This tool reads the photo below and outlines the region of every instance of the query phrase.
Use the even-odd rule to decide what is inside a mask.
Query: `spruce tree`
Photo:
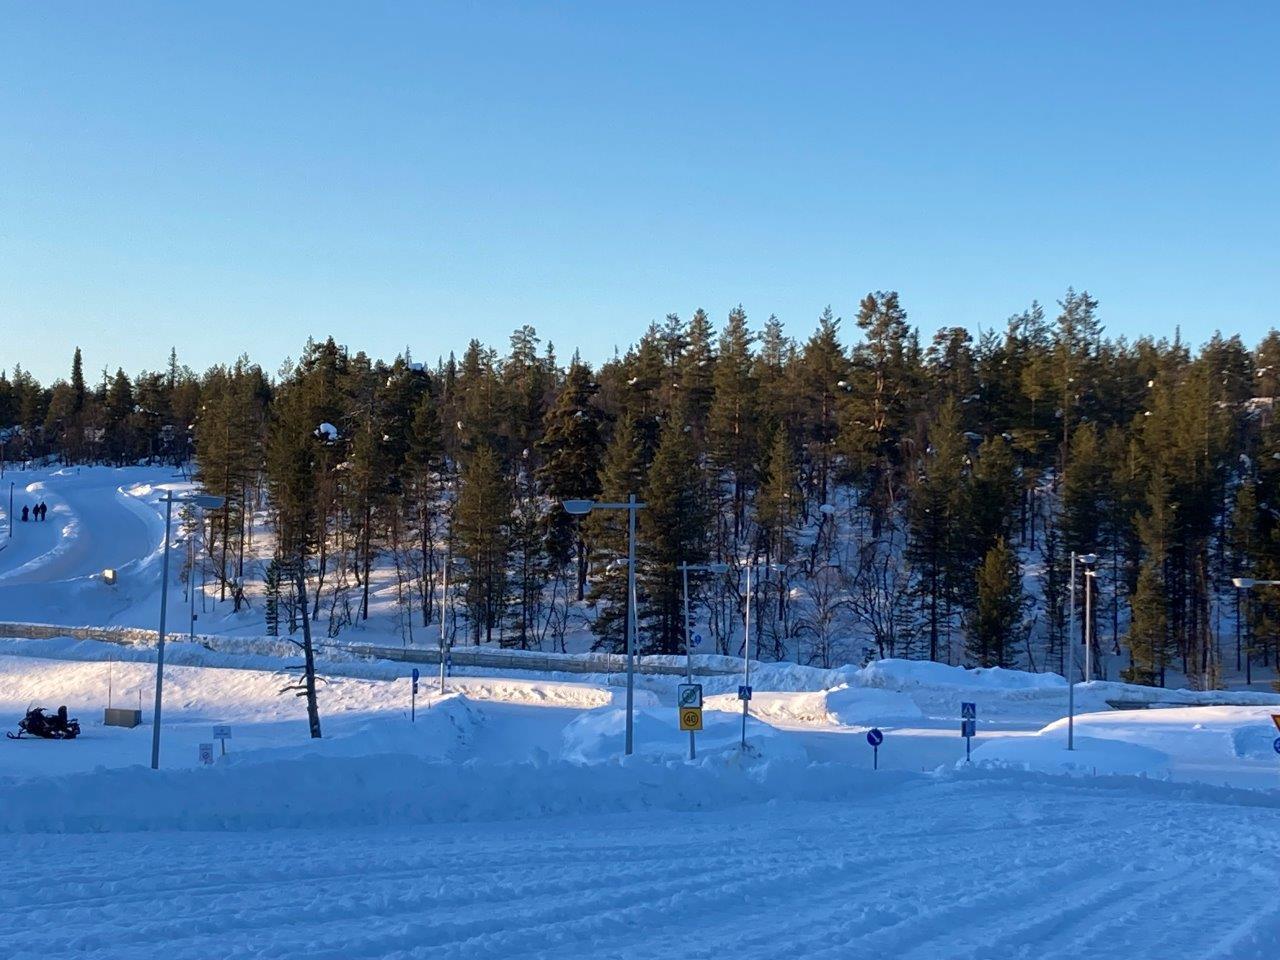
[[[1007,546],[1003,537],[998,537],[986,554],[976,573],[976,601],[970,621],[966,648],[971,662],[979,667],[1009,667],[1015,663],[1014,646],[1022,617],[1023,594],[1017,554]]]
[[[590,549],[593,581],[587,598],[597,610],[591,628],[598,638],[597,647],[616,652],[625,649],[629,618],[626,568],[628,527],[626,510],[600,510],[581,520]],[[624,418],[615,425],[614,435],[606,450],[600,473],[600,497],[603,501],[622,503],[633,493],[638,499],[644,488],[645,471],[638,434],[631,418]]]
[[[536,475],[543,493],[557,504],[564,499],[593,498],[600,493],[600,463],[604,448],[600,412],[592,401],[598,387],[592,377],[590,369],[575,357],[557,397],[545,416],[538,446],[543,462]],[[571,561],[576,561],[577,600],[584,599],[588,568],[587,544],[582,523],[562,509],[554,508],[547,513],[547,547],[552,565],[562,567]]]
[[[473,450],[460,479],[452,526],[456,553],[465,562],[465,602],[468,610],[473,641],[492,641],[494,628],[500,627],[509,591],[508,567],[511,543],[512,501],[511,487],[496,453],[485,444]]]
[[[681,581],[678,566],[681,562],[702,563],[706,555],[708,517],[702,477],[696,461],[694,449],[682,417],[674,416],[667,420],[647,481],[644,497],[645,508],[640,512],[638,554],[641,564],[638,572],[644,600],[641,615],[645,622],[643,649],[647,652],[674,654],[683,649],[683,629]]]

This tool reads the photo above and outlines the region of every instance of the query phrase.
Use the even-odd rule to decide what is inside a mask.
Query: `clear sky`
[[[1219,328],[1255,342],[1280,314],[1280,5],[1273,3],[409,3],[0,3],[0,368],[20,362],[45,380],[66,373],[74,344],[84,347],[86,370],[159,368],[172,345],[196,369],[247,352],[271,371],[313,334],[389,358],[407,346],[428,361],[476,336],[504,350],[513,327],[530,322],[560,351],[602,360],[665,314],[704,307],[719,321],[739,301],[756,324],[776,312],[795,336],[806,337],[826,303],[848,318],[868,289],[898,289],[912,319],[928,334],[942,325],[995,326],[1036,298],[1051,305],[1070,284],[1094,293],[1110,334],[1182,334],[1197,344]]]

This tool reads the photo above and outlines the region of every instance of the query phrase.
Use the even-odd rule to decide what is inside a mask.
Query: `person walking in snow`
[[[24,505],[22,508],[21,517],[22,522],[28,522],[29,510],[28,506]]]
[[[45,521],[47,517],[47,504],[42,500],[38,506],[39,514],[39,518],[41,522]]]

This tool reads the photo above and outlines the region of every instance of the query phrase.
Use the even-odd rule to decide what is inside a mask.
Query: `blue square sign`
[[[748,685],[739,685],[738,690],[738,699],[742,701],[750,701],[752,698],[752,687]]]

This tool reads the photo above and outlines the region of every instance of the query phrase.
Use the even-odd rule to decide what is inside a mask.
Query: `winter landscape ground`
[[[253,638],[246,623],[210,610],[200,630],[228,641],[169,644],[161,771],[149,770],[154,646],[61,638],[0,640],[0,724],[12,731],[29,705],[66,705],[85,727],[77,741],[4,740],[0,750],[0,955],[13,958],[402,957],[1274,957],[1280,945],[1280,757],[1273,748],[1280,697],[1257,689],[1194,693],[1098,682],[1076,686],[1075,751],[1066,750],[1067,683],[1059,676],[891,660],[833,670],[757,663],[745,750],[734,675],[706,675],[707,719],[692,763],[675,718],[676,677],[642,670],[637,682],[636,756],[623,759],[623,676],[468,669],[444,685],[427,669],[411,723],[409,664],[356,657],[336,642],[321,649],[323,740],[309,740],[303,701],[280,692],[296,661],[280,641]],[[0,558],[0,621],[154,626],[163,531],[157,499],[163,486],[185,484],[169,470],[84,468],[17,476],[50,505],[48,525],[19,524]],[[142,707],[148,722],[132,730],[101,725],[106,704]],[[169,623],[181,634],[187,625],[181,566],[174,564]],[[961,702],[977,704],[978,729],[970,764],[959,732]],[[215,723],[232,727],[227,756],[199,762]],[[886,735],[875,771],[865,733],[874,726]]]

